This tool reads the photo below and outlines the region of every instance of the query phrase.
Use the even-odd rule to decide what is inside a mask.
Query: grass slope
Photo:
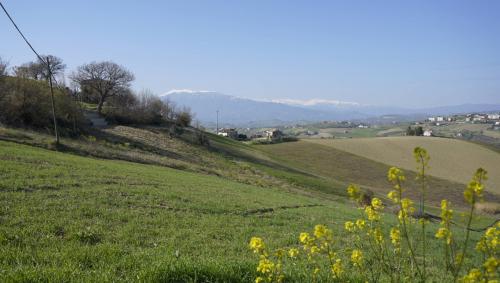
[[[258,147],[263,151],[274,157],[279,162],[298,168],[315,175],[321,179],[344,182],[344,188],[349,183],[356,183],[383,196],[392,188],[387,181],[386,176],[389,165],[366,158],[341,150],[329,145],[329,141],[318,141],[304,140],[299,142],[268,145]],[[442,198],[446,198],[458,205],[465,205],[463,198],[463,193],[464,185],[459,183],[434,177],[430,177],[428,198],[432,204],[437,205]],[[408,195],[417,200],[419,193],[419,186],[413,181],[416,177],[415,173],[411,171],[407,171],[407,180],[410,180],[406,184]],[[490,201],[500,201],[499,197],[488,192],[486,199]],[[431,153],[431,166],[434,166],[434,155],[440,155]],[[411,154],[412,150],[408,150],[406,154],[413,158]],[[472,170],[469,175],[472,176]]]
[[[101,281],[128,280],[179,281],[192,280],[249,281],[253,278],[255,258],[247,250],[247,243],[250,237],[257,234],[273,240],[271,244],[288,245],[295,243],[298,231],[309,230],[315,223],[340,224],[348,217],[353,217],[356,211],[341,203],[335,203],[286,192],[277,189],[256,187],[233,182],[224,179],[161,167],[117,161],[108,161],[82,157],[0,141],[0,281]],[[308,207],[276,211],[272,214],[242,215],[245,211],[258,209],[311,204],[324,205],[317,207]]]
[[[343,140],[326,140],[310,141],[323,145],[335,148],[387,164],[391,164],[409,170],[415,170],[415,162],[412,153],[413,148],[420,146],[426,148],[431,157],[429,173],[434,176],[449,180],[454,180],[464,184],[468,183],[473,173],[477,168],[482,167],[489,172],[489,179],[487,184],[490,191],[494,192],[500,195],[500,154],[481,146],[471,143],[454,139],[450,139],[426,137],[388,137],[382,138]]]

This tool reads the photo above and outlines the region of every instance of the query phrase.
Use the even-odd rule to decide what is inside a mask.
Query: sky
[[[454,0],[398,1],[353,1],[243,0],[120,1],[110,0],[69,1],[1,0],[39,53],[57,55],[68,65],[67,75],[71,73],[77,66],[94,61],[111,60],[124,66],[135,74],[134,89],[138,91],[145,89],[161,94],[173,89],[209,90],[237,96],[261,100],[338,100],[374,105],[402,106],[415,108],[472,103],[500,103],[500,1],[491,0],[467,1]],[[5,15],[0,14],[0,56],[13,66],[36,59],[33,54],[15,31]]]

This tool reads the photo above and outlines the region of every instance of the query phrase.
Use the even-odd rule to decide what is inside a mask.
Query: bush
[[[45,81],[40,81],[11,77],[0,77],[0,122],[7,125],[29,127],[43,129],[53,129],[53,123],[50,88]],[[62,133],[78,133],[80,128],[83,124],[83,117],[77,106],[65,89],[54,88],[57,123]]]

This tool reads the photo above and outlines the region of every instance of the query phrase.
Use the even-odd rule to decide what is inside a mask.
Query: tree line
[[[135,78],[133,73],[122,66],[111,61],[93,62],[80,66],[69,75],[71,88],[64,83],[66,67],[62,59],[55,56],[40,56],[50,61],[50,71],[45,61],[40,60],[32,61],[10,68],[8,63],[0,57],[0,123],[16,126],[21,126],[50,129],[54,124],[51,120],[50,95],[48,83],[50,74],[61,79],[56,85],[55,95],[57,123],[68,133],[77,134],[86,128],[86,120],[83,115],[89,105],[95,105],[95,111],[104,116],[109,122],[117,124],[158,125],[173,123],[183,127],[189,126],[192,120],[192,115],[189,109],[176,107],[172,102],[164,101],[150,91],[135,92],[130,87]]]

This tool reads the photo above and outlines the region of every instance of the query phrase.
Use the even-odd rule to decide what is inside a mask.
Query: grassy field
[[[346,186],[350,183],[358,184],[377,193],[381,196],[384,197],[391,187],[387,181],[386,176],[387,171],[390,166],[389,163],[382,163],[345,151],[337,149],[329,144],[338,141],[324,140],[304,140],[299,142],[260,146],[260,149],[268,153],[280,162],[316,175],[319,179],[341,182]],[[428,198],[432,204],[438,205],[440,200],[445,197],[458,205],[465,205],[463,198],[463,190],[465,186],[461,183],[434,177],[429,177],[429,186],[433,189],[429,191]],[[416,174],[412,171],[407,171],[407,180],[408,194],[413,198],[417,197],[419,191],[418,186],[414,181]],[[500,197],[489,193],[486,197],[489,201],[497,202],[500,201]],[[413,158],[410,150],[404,153]],[[468,174],[468,178],[472,177],[473,170]],[[354,140],[346,140],[347,143]]]
[[[481,146],[468,142],[452,139],[425,137],[389,137],[385,138],[344,140],[325,140],[309,141],[312,143],[330,147],[368,158],[380,162],[397,166],[409,170],[415,170],[415,162],[412,153],[413,147],[420,146],[428,150],[431,157],[430,168],[429,173],[433,176],[448,180],[453,180],[465,184],[469,181],[475,169],[482,167],[489,172],[488,186],[490,191],[494,192],[500,195],[500,154]]]
[[[289,146],[308,146],[313,144],[304,142],[254,147],[215,137],[208,148],[195,146],[180,139],[169,140],[166,135],[153,130],[146,132],[115,128],[111,129],[115,142],[104,134],[90,141],[63,139],[64,153],[42,148],[50,146],[43,135],[24,131],[4,130],[3,137],[17,142],[0,141],[0,282],[27,282],[40,281],[63,282],[71,281],[226,282],[253,282],[257,258],[246,247],[251,236],[262,236],[271,248],[297,246],[299,232],[310,231],[315,224],[325,224],[333,228],[337,238],[336,247],[344,247],[349,240],[343,229],[344,222],[358,217],[359,211],[344,198],[338,196],[345,187],[344,181],[329,178],[320,164],[313,168],[285,160],[278,149]],[[429,272],[439,281],[449,280],[440,268],[431,268]],[[372,165],[374,172],[385,178],[384,165]],[[430,258],[429,266],[440,266],[440,258],[436,255]],[[480,217],[476,225],[483,226],[492,220],[488,217]],[[434,241],[430,245],[431,254],[437,253],[440,244]],[[290,277],[291,282],[303,282],[304,278]],[[390,213],[384,218],[389,222],[393,222],[394,217]],[[326,151],[335,152],[331,147],[319,146]],[[225,168],[227,172],[219,174],[213,172]],[[301,267],[295,266],[288,270],[288,274]],[[477,263],[478,258],[474,258],[466,265]],[[430,229],[435,230],[438,225],[430,223]],[[473,241],[481,235],[472,233]],[[462,236],[461,230],[457,230],[457,238]],[[263,178],[252,183],[251,178]]]

